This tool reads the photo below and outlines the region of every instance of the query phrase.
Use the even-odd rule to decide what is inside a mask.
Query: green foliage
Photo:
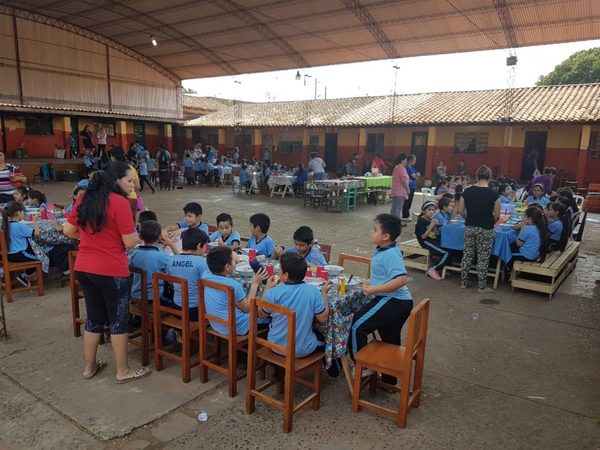
[[[549,85],[577,84],[594,83],[600,83],[600,47],[577,52],[555,67],[553,71],[546,75],[540,77],[537,83],[538,86]]]
[[[199,93],[195,90],[191,88],[188,88],[184,87],[182,92],[184,93],[182,94],[196,94]]]

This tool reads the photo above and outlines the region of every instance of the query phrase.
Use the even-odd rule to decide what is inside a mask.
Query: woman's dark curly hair
[[[106,222],[107,217],[106,212],[110,194],[115,193],[124,197],[128,196],[117,183],[118,180],[126,176],[130,168],[128,164],[120,161],[114,161],[109,163],[104,171],[95,172],[92,178],[77,210],[78,218],[78,225],[82,228],[89,227],[93,233],[101,231]]]

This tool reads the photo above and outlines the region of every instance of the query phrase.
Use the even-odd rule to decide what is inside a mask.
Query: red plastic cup
[[[305,276],[306,277],[312,277],[312,271],[309,269],[307,269]]]
[[[55,208],[54,203],[47,203],[46,206],[47,206],[47,210],[54,210]]]
[[[317,277],[327,281],[329,280],[329,276],[327,271],[323,269],[318,268],[317,271]]]
[[[256,249],[250,249],[249,252],[249,260],[253,260],[256,259]]]
[[[269,276],[273,276],[274,274],[274,265],[272,264],[267,264],[265,267],[265,269],[267,273]]]
[[[42,209],[40,213],[40,218],[43,220],[47,219],[48,217],[47,218],[47,213],[45,209]]]
[[[30,221],[33,221],[34,219],[33,220],[34,214],[30,213],[29,218]]]

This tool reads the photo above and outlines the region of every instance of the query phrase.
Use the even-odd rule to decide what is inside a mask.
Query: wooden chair
[[[353,255],[344,253],[340,253],[338,260],[338,265],[344,267],[344,263],[346,260],[368,265],[367,266],[367,276],[370,277],[371,269],[371,258]]]
[[[286,433],[291,431],[293,414],[310,403],[315,411],[320,408],[321,375],[323,354],[319,353],[302,358],[295,358],[296,315],[293,310],[258,299],[252,299],[250,311],[249,349],[248,360],[248,383],[246,395],[246,414],[252,414],[255,410],[255,399],[257,398],[283,411],[283,429]],[[287,316],[287,347],[274,344],[263,338],[259,337],[257,327],[257,312],[258,308]],[[285,369],[284,384],[284,401],[279,400],[266,394],[265,390],[274,385],[278,381],[269,381],[256,388],[256,375],[257,359]],[[298,383],[311,388],[312,393],[298,404],[294,406],[294,383]],[[310,371],[314,372],[312,381],[304,380],[300,375]]]
[[[69,273],[69,281],[71,300],[72,318],[73,332],[75,337],[81,337],[81,326],[85,321],[80,314],[80,308],[79,301],[85,297],[78,282],[75,275],[74,265],[77,254],[77,251],[70,251],[68,255]]]
[[[248,335],[238,336],[236,326],[236,308],[233,287],[206,280],[201,280],[198,284],[199,306],[200,348],[200,380],[203,384],[208,381],[208,372],[209,368],[227,376],[229,396],[233,397],[237,395],[237,382],[245,377],[246,373],[238,374],[238,367],[237,354],[239,350],[247,352]],[[218,289],[227,295],[228,309],[228,319],[226,320],[207,313],[205,305],[204,292],[206,288]],[[221,341],[227,341],[228,361],[226,368],[220,365],[222,359],[220,351]],[[209,321],[220,324],[228,329],[228,335],[220,334],[210,326]],[[208,335],[215,337],[216,347],[212,354],[208,355]]]
[[[218,229],[218,227],[214,225],[207,225],[208,227],[209,233],[211,234],[217,231]]]
[[[143,366],[149,365],[150,339],[150,333],[152,329],[152,312],[149,308],[148,302],[147,281],[147,276],[146,271],[133,266],[129,266],[132,277],[133,284],[133,276],[136,275],[140,277],[141,282],[140,297],[135,297],[130,293],[129,311],[131,315],[139,317],[141,321],[141,328],[128,335],[129,343],[140,348],[142,356],[141,360]],[[160,296],[157,300],[160,301]]]
[[[381,413],[395,417],[398,427],[405,427],[409,407],[418,407],[420,402],[428,321],[430,303],[429,299],[423,299],[412,311],[408,321],[407,346],[398,346],[378,341],[373,341],[359,351],[355,356],[355,373],[352,400],[352,411],[356,413],[362,407]],[[400,379],[400,388],[376,380],[376,374],[371,376],[369,384],[372,392],[378,386],[400,393],[400,400],[398,410],[389,409],[360,399],[362,368],[369,368],[378,373],[383,373]]]
[[[180,310],[161,305],[160,301],[153,301],[153,319],[154,351],[155,367],[158,372],[164,369],[163,357],[177,362],[182,365],[182,379],[184,383],[188,383],[191,379],[191,368],[199,364],[197,360],[192,364],[191,357],[191,338],[199,330],[198,321],[189,321],[188,280],[160,273],[153,273],[153,298],[160,299],[160,281],[171,283],[172,285],[179,284],[181,289],[182,304]],[[168,327],[180,330],[182,339],[181,348],[181,356],[175,353],[166,350],[162,348],[162,327]]]
[[[44,295],[42,267],[40,261],[22,262],[10,262],[8,259],[8,246],[5,235],[4,230],[0,230],[0,248],[1,258],[0,265],[4,272],[2,277],[0,280],[0,284],[5,288],[7,301],[8,303],[12,303],[13,293],[15,292],[32,291],[37,290],[40,297]],[[27,287],[26,286],[13,288],[12,283],[12,274],[15,272],[23,272],[28,269],[36,269],[36,282]]]
[[[331,250],[332,246],[329,244],[324,244],[320,243],[321,251],[322,254],[327,263],[329,264],[331,255]]]

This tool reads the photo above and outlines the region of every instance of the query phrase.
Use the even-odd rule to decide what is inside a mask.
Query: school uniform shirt
[[[224,239],[223,240],[225,244],[229,246],[234,244],[232,243],[236,242],[241,243],[241,238],[240,233],[236,231],[232,231],[229,236]],[[218,240],[223,238],[222,234],[220,230],[216,231],[210,235],[210,242],[217,242]]]
[[[309,264],[318,266],[322,266],[327,265],[327,262],[321,252],[321,251],[316,252],[312,251],[312,245],[308,253],[304,257],[305,261]],[[291,246],[285,249],[284,254],[291,253],[299,253],[295,246]]]
[[[147,165],[148,170],[154,171],[155,169],[155,160],[151,158],[151,159],[148,160]]]
[[[228,320],[229,315],[227,294],[223,291],[207,287],[204,291],[204,302],[207,314],[216,316],[224,320]],[[225,285],[233,288],[234,298],[236,303],[245,299],[246,295],[242,285],[234,279],[221,275],[215,274],[207,270],[203,275],[202,279]],[[236,323],[236,335],[246,335],[249,330],[249,314],[235,307]],[[222,324],[210,322],[212,328],[219,333],[226,335],[228,334],[228,327]]]
[[[556,241],[560,241],[562,234],[563,228],[563,224],[561,220],[558,219],[548,220],[548,238],[551,240]]]
[[[422,238],[423,233],[424,234],[431,223],[431,221],[424,217],[419,217],[415,226],[415,232],[418,242],[422,246],[424,241],[437,241],[437,235],[435,231],[435,228],[430,231],[427,235],[425,239]]]
[[[414,175],[418,172],[416,168],[413,166],[407,166],[406,168],[409,178],[409,189],[412,190],[416,190],[417,184],[417,180],[413,178],[413,174]]]
[[[296,314],[295,357],[304,357],[314,352],[318,346],[324,345],[317,338],[313,330],[313,322],[315,316],[325,311],[325,304],[320,291],[317,287],[301,282],[297,283],[287,283],[276,286],[269,290],[266,295],[266,300],[275,304],[294,310]],[[268,341],[286,348],[287,347],[288,325],[286,316],[264,310],[272,316],[268,334]]]
[[[170,257],[166,269],[166,273],[176,277],[188,279],[188,296],[189,308],[198,308],[198,282],[204,273],[209,271],[205,258],[201,256],[184,253]],[[173,288],[174,293],[173,300],[176,305],[182,307],[182,298],[181,285],[175,282]]]
[[[530,260],[535,260],[539,257],[540,253],[541,239],[539,231],[535,225],[531,224],[526,226],[522,228],[518,236],[518,240],[522,241],[523,245],[519,249],[519,253],[526,258]]]
[[[148,168],[147,164],[143,162],[144,163],[140,163],[139,170],[139,175],[142,176],[148,176]]]
[[[258,242],[256,236],[252,236],[249,240],[247,244],[247,248],[251,248],[256,249],[257,255],[263,255],[266,257],[270,257],[275,247],[275,243],[271,237],[266,234],[259,242]]]
[[[203,231],[208,235],[209,235],[209,231],[208,227],[205,223],[201,222],[196,228],[197,228],[202,231]],[[186,229],[190,228],[190,227],[185,220],[182,220],[177,223],[180,229]]]
[[[439,223],[439,227],[443,226],[450,222],[451,218],[451,214],[449,213],[443,213],[442,211],[438,211],[434,214],[433,219],[436,219]]]
[[[395,278],[406,275],[406,271],[403,258],[400,250],[395,242],[386,247],[377,247],[374,252],[371,262],[371,271],[370,286],[376,286],[384,284]],[[406,284],[395,291],[386,293],[379,294],[383,299],[403,301],[412,299],[411,294]]]
[[[527,205],[531,205],[535,203],[539,203],[540,205],[544,207],[549,203],[550,203],[549,199],[546,197],[536,198],[532,196],[528,196],[526,200]]]
[[[501,203],[506,204],[508,204],[513,203],[512,198],[510,196],[500,195],[500,197]]]
[[[22,222],[11,221],[8,225],[9,227],[9,238],[10,238],[8,254],[15,254],[21,252],[23,252],[32,258],[37,259],[36,257],[25,252],[29,246],[29,239],[33,237],[34,229],[30,226]]]
[[[155,272],[166,273],[167,266],[170,256],[154,245],[142,245],[133,250],[129,258],[129,264],[146,272],[146,281],[147,297],[149,301],[153,301],[153,289],[152,274]],[[141,298],[142,287],[141,283],[141,275],[134,273],[131,292],[134,297]],[[162,293],[163,285],[162,280],[159,289],[159,293]]]
[[[242,170],[240,173],[239,178],[240,176],[240,182],[241,184],[245,184],[249,182],[249,175],[247,171],[246,170]]]

